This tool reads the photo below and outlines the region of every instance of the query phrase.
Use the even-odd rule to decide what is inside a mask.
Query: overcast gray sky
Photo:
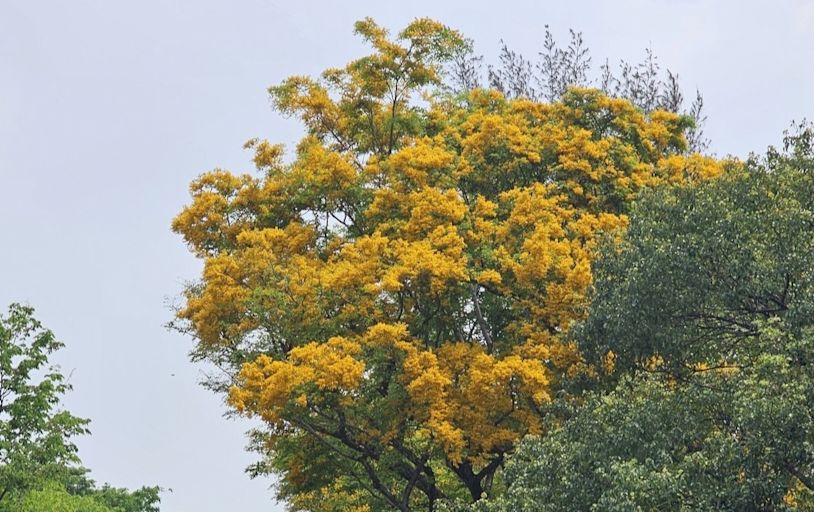
[[[465,32],[489,60],[496,54],[500,39],[531,56],[540,48],[544,23],[564,42],[569,26],[582,31],[596,61],[639,58],[650,45],[663,64],[678,72],[686,91],[702,89],[708,109],[707,133],[717,154],[743,155],[777,143],[791,119],[814,118],[814,65],[814,1],[616,1],[362,2],[92,0],[0,0],[0,307],[17,300],[37,307],[38,317],[68,345],[57,358],[75,387],[65,403],[75,414],[91,418],[93,435],[80,440],[80,455],[98,479],[120,486],[155,484],[174,489],[163,497],[164,512],[274,511],[268,480],[249,481],[242,470],[254,457],[243,452],[247,423],[225,420],[222,401],[197,385],[202,369],[186,360],[192,341],[161,326],[172,317],[164,299],[179,294],[183,282],[195,277],[200,267],[169,228],[170,220],[188,200],[187,185],[198,174],[217,166],[240,172],[250,171],[249,155],[240,146],[255,135],[291,144],[298,137],[298,125],[271,112],[265,88],[292,74],[313,74],[361,55],[364,49],[352,33],[353,21],[369,15],[395,32],[416,16],[431,16]]]

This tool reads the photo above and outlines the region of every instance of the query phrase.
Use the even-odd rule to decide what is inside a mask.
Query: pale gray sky
[[[195,277],[200,267],[169,228],[170,219],[188,201],[187,185],[198,174],[214,167],[249,172],[251,163],[241,144],[255,135],[291,144],[299,133],[296,124],[271,112],[265,88],[292,74],[313,74],[361,55],[364,48],[352,34],[352,22],[367,15],[396,31],[416,16],[431,16],[465,32],[488,58],[496,54],[500,38],[531,56],[540,48],[545,23],[564,41],[569,26],[583,32],[596,60],[638,59],[649,44],[664,64],[680,74],[686,91],[701,88],[708,108],[707,132],[716,153],[742,155],[776,143],[792,119],[813,118],[814,1],[616,1],[362,2],[92,0],[0,0],[0,307],[17,300],[37,307],[38,317],[68,345],[57,359],[76,387],[65,403],[76,414],[91,418],[93,435],[80,440],[80,453],[97,478],[119,486],[157,484],[175,490],[162,501],[164,512],[274,511],[267,480],[249,481],[242,470],[254,457],[243,452],[245,423],[224,420],[221,400],[197,385],[201,369],[186,361],[192,341],[161,327],[171,316],[164,299],[179,293],[184,281]]]

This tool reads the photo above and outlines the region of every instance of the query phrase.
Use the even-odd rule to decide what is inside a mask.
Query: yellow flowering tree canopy
[[[254,469],[278,474],[280,495],[301,510],[432,510],[440,499],[477,499],[495,489],[498,472],[523,435],[544,432],[545,409],[563,375],[583,370],[579,354],[567,336],[570,326],[585,315],[592,261],[600,237],[613,237],[626,226],[628,204],[644,188],[708,178],[722,171],[711,158],[685,154],[688,118],[659,110],[647,116],[630,103],[591,89],[572,89],[554,104],[507,98],[495,91],[477,90],[455,98],[438,88],[444,63],[468,43],[458,33],[434,21],[419,18],[393,38],[370,19],[357,23],[356,30],[372,47],[372,53],[341,68],[326,70],[319,79],[295,77],[269,89],[276,109],[301,121],[306,131],[291,162],[284,161],[284,149],[267,141],[250,140],[258,173],[243,176],[216,169],[191,183],[192,202],[174,219],[173,228],[205,264],[200,281],[189,287],[178,317],[198,341],[194,356],[216,362],[231,378],[217,385],[237,412],[262,419],[268,429],[256,437],[258,448],[269,456]]]

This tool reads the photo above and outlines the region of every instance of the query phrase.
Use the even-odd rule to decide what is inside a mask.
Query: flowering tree
[[[200,282],[189,287],[178,320],[198,340],[194,355],[225,368],[228,379],[210,384],[225,393],[236,412],[263,419],[268,429],[256,434],[257,447],[269,456],[253,469],[278,473],[281,493],[295,508],[311,510],[433,509],[441,498],[477,500],[493,489],[502,464],[525,434],[542,432],[546,408],[563,374],[589,371],[567,335],[571,324],[585,315],[585,294],[592,280],[591,265],[599,237],[616,235],[627,223],[626,210],[638,191],[666,183],[685,183],[720,174],[720,164],[706,157],[685,155],[688,118],[659,110],[646,115],[630,103],[590,89],[571,89],[554,104],[507,98],[497,91],[477,90],[453,97],[440,86],[442,68],[468,44],[458,33],[432,20],[418,19],[393,38],[369,19],[357,23],[356,30],[373,48],[373,53],[314,79],[296,76],[269,90],[277,110],[300,119],[307,131],[290,163],[283,160],[283,148],[265,141],[250,140],[258,175],[238,175],[216,169],[191,184],[192,202],[174,219],[173,228],[205,263]]]

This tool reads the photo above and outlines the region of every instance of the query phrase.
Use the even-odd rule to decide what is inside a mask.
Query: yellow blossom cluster
[[[229,395],[235,410],[264,418],[281,437],[298,428],[329,437],[370,458],[391,449],[418,468],[421,460],[444,461],[438,468],[481,468],[511,452],[522,436],[544,430],[542,410],[562,376],[580,367],[580,356],[568,338],[569,327],[584,316],[599,240],[616,237],[627,226],[627,206],[643,188],[705,180],[723,172],[719,161],[685,153],[684,117],[662,111],[646,116],[628,102],[588,89],[572,89],[558,103],[544,104],[522,99],[508,100],[495,91],[477,90],[462,98],[432,97],[422,114],[396,91],[418,87],[434,78],[437,68],[421,63],[449,37],[439,27],[420,20],[408,34],[420,56],[390,42],[376,26],[365,22],[356,28],[379,52],[339,70],[328,70],[321,81],[297,77],[272,90],[277,108],[300,118],[308,130],[291,164],[282,162],[282,148],[264,141],[250,140],[259,176],[235,175],[219,170],[203,175],[191,185],[192,202],[175,219],[173,227],[205,263],[200,283],[190,287],[179,315],[197,336],[201,351],[239,368]]]
[[[232,387],[229,397],[230,403],[239,411],[244,411],[250,414],[258,412],[264,419],[270,422],[280,421],[284,410],[293,401],[298,407],[305,407],[308,403],[306,394],[298,391],[306,384],[313,384],[317,390],[338,393],[350,393],[358,386],[364,371],[364,364],[353,357],[360,351],[360,347],[354,343],[336,336],[323,343],[311,343],[293,348],[286,361],[276,361],[265,355],[258,356],[256,360],[243,366],[239,376],[241,386]]]

